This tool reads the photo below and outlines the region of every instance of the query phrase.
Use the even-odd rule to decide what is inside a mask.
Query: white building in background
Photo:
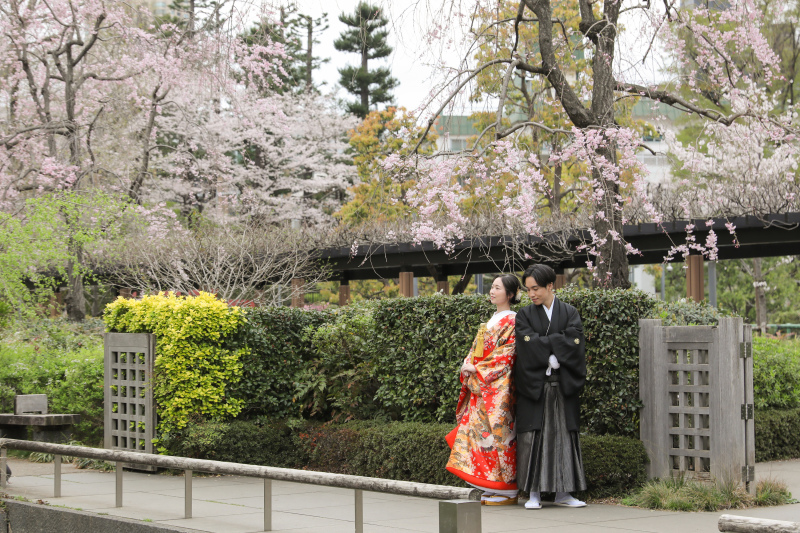
[[[671,131],[677,133],[676,120],[682,116],[681,112],[665,104],[642,98],[633,108],[632,115],[633,119],[648,122],[654,129],[643,137],[641,142],[656,154],[643,149],[636,157],[645,164],[649,172],[647,180],[651,183],[659,183],[669,179],[670,172],[665,134]],[[435,120],[433,128],[438,137],[436,143],[438,151],[458,151],[467,149],[479,134],[469,116],[457,115],[442,115]],[[660,284],[653,275],[646,272],[645,265],[635,265],[630,268],[630,281],[632,286],[653,295],[660,294]]]

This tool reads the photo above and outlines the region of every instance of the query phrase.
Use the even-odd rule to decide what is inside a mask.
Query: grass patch
[[[749,494],[741,483],[732,482],[702,483],[685,479],[680,477],[663,480],[654,480],[647,483],[641,488],[621,500],[622,505],[634,506],[651,509],[678,511],[714,511],[732,509],[740,509],[757,506],[772,506],[793,503],[792,496],[785,483],[772,479],[762,480],[757,485],[755,496]]]

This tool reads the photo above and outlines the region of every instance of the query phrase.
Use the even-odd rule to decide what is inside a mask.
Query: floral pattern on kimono
[[[446,469],[467,482],[482,488],[498,490],[516,490],[516,434],[514,422],[515,400],[513,380],[513,366],[516,358],[515,341],[515,313],[509,313],[488,328],[482,324],[465,361],[473,363],[477,371],[466,378],[461,376],[462,384],[457,409],[457,426],[446,438],[452,450]],[[482,350],[477,347],[482,338]]]

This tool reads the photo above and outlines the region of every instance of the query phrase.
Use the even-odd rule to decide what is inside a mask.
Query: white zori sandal
[[[578,500],[568,493],[558,493],[555,499],[554,503],[558,506],[576,508],[585,507],[588,505],[583,501]]]
[[[541,509],[542,507],[539,493],[531,493],[529,500],[525,503],[524,507],[527,509]]]

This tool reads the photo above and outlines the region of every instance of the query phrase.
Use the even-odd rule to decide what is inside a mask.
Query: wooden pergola
[[[413,277],[435,277],[437,289],[449,293],[447,275],[483,274],[505,271],[521,271],[534,261],[528,257],[544,258],[535,261],[549,263],[558,273],[557,288],[564,283],[564,269],[585,267],[587,256],[577,250],[586,241],[580,233],[565,239],[555,233],[541,237],[508,238],[488,236],[475,238],[458,244],[450,254],[430,242],[359,246],[353,255],[351,248],[343,247],[320,250],[320,258],[333,273],[331,279],[340,281],[339,300],[342,306],[350,301],[349,281],[354,280],[379,279],[399,279],[401,296],[413,296]],[[800,254],[800,212],[755,217],[749,216],[715,220],[709,227],[704,219],[667,222],[660,225],[650,223],[624,226],[624,240],[641,252],[628,258],[631,265],[662,264],[672,246],[686,244],[687,226],[692,225],[695,242],[704,243],[711,230],[717,235],[718,259],[752,258]],[[703,255],[690,255],[687,259],[687,296],[700,302],[704,294]],[[548,251],[558,242],[557,248],[564,249],[564,241],[569,252],[548,259]],[[731,223],[736,227],[735,238],[728,231],[725,223]],[[303,299],[301,294],[293,299],[293,305],[303,305]]]

